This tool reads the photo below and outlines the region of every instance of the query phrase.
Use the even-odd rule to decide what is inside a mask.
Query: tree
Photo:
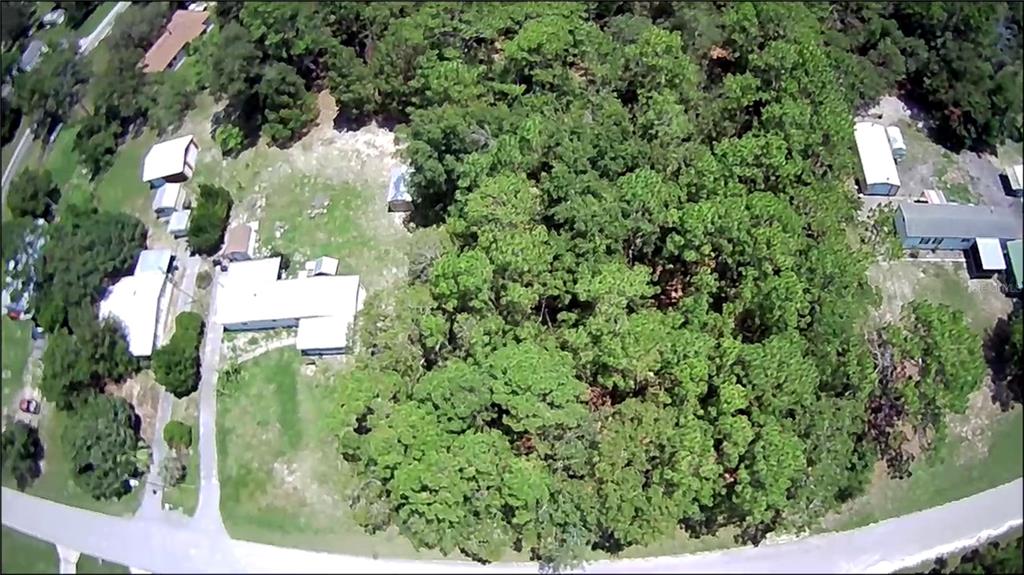
[[[224,188],[210,184],[200,184],[199,189],[198,205],[194,206],[188,229],[188,242],[193,252],[209,256],[217,252],[221,246],[233,203],[229,192]]]
[[[8,98],[0,98],[0,122],[3,122],[0,126],[0,145],[6,145],[12,142],[21,124],[22,116],[21,110],[12,104]]]
[[[62,442],[66,447],[74,474],[72,479],[81,489],[96,499],[117,499],[131,491],[129,480],[140,475],[137,456],[139,442],[137,416],[132,407],[125,399],[97,393],[82,400],[71,413],[62,434]]]
[[[36,428],[22,421],[15,421],[7,426],[0,437],[0,444],[3,456],[3,474],[14,478],[18,489],[22,491],[41,475],[40,461],[43,455],[43,446]]]
[[[92,304],[96,303],[102,294],[104,284],[130,273],[146,240],[146,227],[136,218],[126,214],[100,211],[92,207],[69,206],[58,221],[48,227],[46,242],[42,250],[37,277],[37,290],[33,306],[37,323],[51,334],[61,327],[72,327],[70,317],[82,309],[85,315],[93,315]]]
[[[81,322],[73,335],[62,329],[52,334],[44,354],[44,369],[40,387],[44,396],[62,410],[73,409],[77,400],[102,390],[107,383],[121,382],[138,368],[136,360],[129,354],[127,340],[120,326],[112,321],[99,322],[87,313],[83,313]]]
[[[236,157],[242,150],[245,145],[245,135],[239,127],[232,124],[224,124],[217,127],[214,133],[214,138],[221,150],[222,155],[226,157]]]
[[[69,114],[79,100],[87,75],[77,55],[74,46],[54,47],[31,72],[20,74],[14,80],[14,103],[37,122],[37,129],[49,129],[52,124],[69,119]]]
[[[193,439],[193,428],[189,425],[177,420],[172,420],[167,423],[164,428],[163,433],[164,440],[168,446],[175,450],[186,450],[192,447]]]
[[[148,50],[160,34],[164,26],[174,9],[174,2],[157,1],[131,7],[118,17],[118,25],[111,34],[108,41],[114,50],[123,51]]]
[[[213,94],[230,102],[241,108],[255,94],[260,78],[260,64],[261,54],[247,29],[235,22],[229,22],[220,30],[211,49],[210,60],[207,64],[207,82]]]
[[[4,2],[0,7],[0,37],[5,51],[9,49],[10,45],[23,36],[28,29],[31,22],[31,18],[33,11],[33,7],[31,3],[23,1],[13,1],[11,2]]]
[[[107,107],[105,105],[99,113],[91,114],[80,120],[74,143],[76,151],[82,163],[88,171],[92,179],[110,167],[117,150],[117,138],[120,131],[119,120],[110,118],[106,112]]]
[[[203,321],[201,316],[194,312],[183,312],[175,318],[175,332],[168,343],[154,351],[152,358],[152,365],[157,381],[178,398],[182,398],[197,390],[200,376],[200,353],[203,331]]]
[[[56,2],[57,7],[66,10],[66,22],[69,27],[73,29],[77,29],[101,3],[97,1],[72,1],[62,0]]]
[[[182,120],[190,110],[196,94],[195,86],[190,82],[168,75],[158,75],[156,79],[150,84],[153,104],[150,108],[148,114],[149,125],[156,129],[161,134],[168,133],[181,124]]]
[[[279,63],[272,63],[265,68],[258,90],[261,106],[264,111],[263,132],[276,146],[292,141],[316,119],[317,111],[314,99],[306,90],[301,79],[290,66]]]
[[[7,205],[14,217],[28,217],[52,220],[56,206],[59,202],[61,195],[60,190],[54,182],[48,169],[26,169],[20,172],[11,183],[7,199]]]

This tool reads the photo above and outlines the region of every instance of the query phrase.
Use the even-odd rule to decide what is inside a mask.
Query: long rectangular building
[[[959,250],[970,249],[978,238],[992,238],[1003,241],[1022,238],[1021,224],[1013,216],[1009,209],[984,206],[949,204],[921,204],[906,202],[900,204],[896,216],[896,227],[904,248],[908,249],[949,250]]]
[[[231,263],[218,288],[215,320],[230,331],[249,331],[285,328],[297,328],[296,348],[308,355],[322,355],[344,353],[349,349],[349,329],[362,306],[365,295],[358,276],[318,275],[293,279],[278,279],[281,258],[277,257]]]
[[[897,193],[901,185],[898,172],[886,129],[883,125],[870,122],[858,122],[855,126],[854,135],[862,170],[859,186],[864,194],[892,196]]]

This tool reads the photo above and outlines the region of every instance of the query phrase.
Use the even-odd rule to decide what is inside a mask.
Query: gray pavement
[[[201,364],[201,376],[199,388],[199,424],[200,488],[198,505],[192,523],[198,529],[215,533],[226,533],[219,509],[220,491],[217,468],[216,437],[216,387],[223,334],[223,327],[214,321],[217,298],[217,290],[221,280],[219,269],[215,269],[206,324]]]
[[[377,559],[286,548],[229,539],[225,535],[143,518],[125,519],[71,507],[2,488],[2,523],[23,533],[105,559],[152,572],[357,573],[538,573],[538,565],[529,563],[500,563],[488,565],[466,562]],[[779,573],[890,573],[942,555],[969,548],[1021,526],[1024,503],[1024,480],[1020,479],[952,503],[845,532],[806,537],[788,541],[688,555],[591,562],[571,572],[602,573],[736,572]]]

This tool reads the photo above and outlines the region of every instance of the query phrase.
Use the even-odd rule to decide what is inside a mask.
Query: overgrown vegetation
[[[200,184],[199,190],[198,204],[193,207],[187,234],[189,245],[193,252],[207,256],[215,254],[221,247],[233,203],[230,193],[222,187],[212,184]]]
[[[22,421],[15,421],[6,427],[0,437],[0,451],[2,451],[3,469],[4,474],[14,479],[18,488],[23,490],[35,480],[41,473],[40,461],[43,455],[43,447],[36,428]]]
[[[132,406],[123,398],[102,394],[94,394],[79,402],[71,413],[61,438],[69,453],[76,472],[73,476],[74,483],[95,499],[109,499],[122,497],[130,491],[129,479],[137,477],[141,474],[140,464],[149,456],[139,453],[140,444],[137,417]]]
[[[168,446],[175,450],[188,449],[192,446],[193,440],[193,430],[191,426],[180,421],[172,420],[165,425],[163,433],[163,437]]]
[[[137,370],[137,361],[129,354],[126,337],[120,325],[110,320],[99,322],[92,316],[83,313],[82,320],[72,335],[62,328],[50,336],[43,358],[44,369],[40,387],[45,397],[61,410],[72,410],[77,402],[88,396],[102,391],[108,383],[118,383]]]
[[[52,220],[61,195],[61,191],[54,182],[49,171],[44,168],[40,170],[28,169],[22,171],[12,180],[7,198],[7,206],[14,218],[26,217]]]
[[[972,549],[958,558],[951,568],[949,559],[942,559],[936,560],[935,565],[928,573],[933,574],[954,573],[973,574],[1004,574],[1024,572],[1024,538],[1018,537],[1003,544],[997,541]]]
[[[197,390],[200,376],[200,350],[203,333],[203,318],[195,312],[185,311],[176,316],[174,334],[165,345],[154,351],[152,358],[152,366],[158,382],[168,391],[178,398],[182,398]]]

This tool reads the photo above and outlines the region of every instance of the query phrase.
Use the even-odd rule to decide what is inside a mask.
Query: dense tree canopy
[[[140,443],[137,417],[131,405],[124,398],[101,394],[95,394],[82,401],[71,414],[62,433],[62,442],[70,457],[72,468],[75,472],[73,479],[80,488],[94,498],[99,499],[119,498],[131,490],[128,480],[140,474],[137,453]]]
[[[73,335],[62,329],[51,335],[43,357],[44,370],[40,387],[45,397],[56,404],[58,408],[66,410],[74,407],[77,401],[93,393],[101,391],[107,383],[118,383],[138,369],[136,361],[129,353],[126,336],[121,326],[112,320],[99,322],[92,315],[83,312]]]
[[[97,302],[110,282],[130,273],[146,240],[146,229],[144,224],[133,216],[70,205],[47,231],[47,241],[42,251],[39,267],[37,293],[33,304],[36,322],[46,330],[52,332],[63,326],[76,330],[75,318],[94,315],[93,304]]]
[[[5,427],[0,438],[0,451],[2,451],[3,471],[5,475],[13,478],[18,488],[23,490],[35,480],[41,473],[40,461],[43,455],[43,446],[36,428],[22,421],[15,421]]]
[[[733,524],[754,542],[779,525],[806,526],[863,487],[876,454],[867,434],[868,400],[877,384],[870,350],[860,329],[871,293],[864,276],[871,254],[850,248],[845,234],[858,202],[844,182],[853,172],[850,111],[812,6],[732,3],[713,10],[714,30],[679,31],[652,24],[652,13],[625,14],[639,5],[515,4],[395,6],[381,24],[376,9],[352,7],[328,23],[345,47],[328,47],[327,62],[367,57],[373,89],[353,85],[355,106],[408,119],[402,128],[420,223],[442,223],[454,242],[408,285],[389,295],[372,295],[359,322],[357,367],[340,381],[334,425],[343,454],[369,481],[354,497],[356,516],[371,530],[397,524],[418,545],[495,561],[509,548],[523,548],[542,561],[565,564],[590,547],[613,552],[654,542],[681,526],[695,535]],[[363,74],[357,66],[328,81],[343,100],[346,81]],[[693,35],[707,45],[695,52]]]
[[[51,219],[57,204],[60,200],[61,192],[53,180],[49,170],[44,168],[38,170],[29,168],[22,171],[12,180],[7,198],[7,205],[13,217],[25,217]]]
[[[78,102],[82,94],[82,87],[87,74],[72,42],[66,47],[53,46],[49,51],[30,72],[20,74],[14,79],[14,102],[22,112],[37,122],[36,127],[40,130],[47,130],[57,123],[68,119],[71,111]]]
[[[200,350],[203,333],[203,317],[194,312],[183,312],[175,318],[175,330],[170,340],[154,352],[152,358],[152,366],[158,382],[173,395],[180,398],[187,396],[198,389],[200,374]]]
[[[196,253],[207,255],[212,255],[218,251],[222,244],[232,206],[232,198],[227,190],[219,186],[211,184],[200,184],[199,189],[199,195],[197,204],[193,209],[187,233],[189,247]]]

